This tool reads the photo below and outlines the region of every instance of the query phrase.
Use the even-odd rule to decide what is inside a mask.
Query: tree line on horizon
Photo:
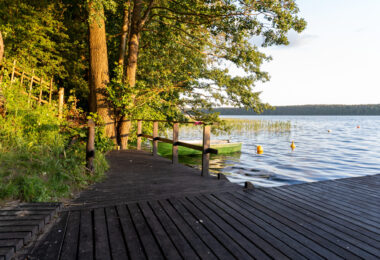
[[[278,106],[271,110],[264,110],[260,115],[380,115],[380,104],[369,104],[367,105],[305,105],[283,106]],[[218,112],[222,115],[259,115],[253,110],[247,110],[243,108],[228,108],[215,108],[214,111]]]

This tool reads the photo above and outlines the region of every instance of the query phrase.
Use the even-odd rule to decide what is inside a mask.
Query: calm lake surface
[[[233,142],[243,142],[242,152],[225,156],[221,155],[212,156],[211,167],[212,172],[225,174],[230,181],[242,184],[247,180],[258,186],[263,186],[267,187],[349,177],[360,176],[380,173],[380,116],[225,116],[221,118],[234,118],[256,120],[290,121],[292,125],[291,131],[280,133],[261,131],[254,133],[233,133],[226,135],[212,136],[211,139],[229,139]],[[199,167],[200,157],[180,158],[180,162]],[[179,135],[182,140],[196,138],[201,139],[201,132],[188,136]],[[263,145],[264,154],[258,155],[256,151],[256,145]],[[296,146],[295,151],[291,150],[290,145],[293,139]]]

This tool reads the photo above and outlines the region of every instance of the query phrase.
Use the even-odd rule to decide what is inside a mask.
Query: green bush
[[[37,102],[31,101],[28,105],[28,96],[22,93],[22,89],[16,82],[10,86],[9,81],[5,81],[0,86],[5,97],[6,117],[0,116],[0,200],[45,201],[57,201],[64,197],[69,197],[75,192],[101,179],[108,167],[104,154],[109,148],[109,141],[105,138],[101,129],[97,129],[97,139],[101,147],[97,152],[95,162],[95,173],[89,173],[85,166],[85,144],[86,136],[85,129],[80,129],[72,126],[67,122],[57,118],[57,104],[38,106]],[[72,137],[79,134],[79,139],[75,142],[70,144]]]

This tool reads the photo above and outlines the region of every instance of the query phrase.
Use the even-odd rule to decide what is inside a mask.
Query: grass
[[[58,201],[64,198],[69,198],[76,192],[94,182],[101,180],[108,167],[104,153],[98,151],[96,156],[94,173],[89,173],[85,167],[85,138],[80,139],[76,144],[69,145],[72,135],[79,133],[85,137],[83,130],[72,128],[65,122],[57,118],[57,108],[53,105],[43,105],[39,106],[35,103],[29,106],[26,96],[22,94],[16,83],[11,86],[8,81],[0,85],[6,101],[6,107],[7,113],[5,117],[0,116],[0,204],[10,200],[33,201]]]

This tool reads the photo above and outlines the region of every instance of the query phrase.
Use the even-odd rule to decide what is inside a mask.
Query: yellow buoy
[[[263,152],[263,147],[260,145],[258,145],[257,148],[257,154],[262,154]]]
[[[329,133],[333,131],[329,129],[330,130],[327,130]]]
[[[294,143],[294,142],[293,140],[290,146],[292,149],[293,151],[296,147]]]

